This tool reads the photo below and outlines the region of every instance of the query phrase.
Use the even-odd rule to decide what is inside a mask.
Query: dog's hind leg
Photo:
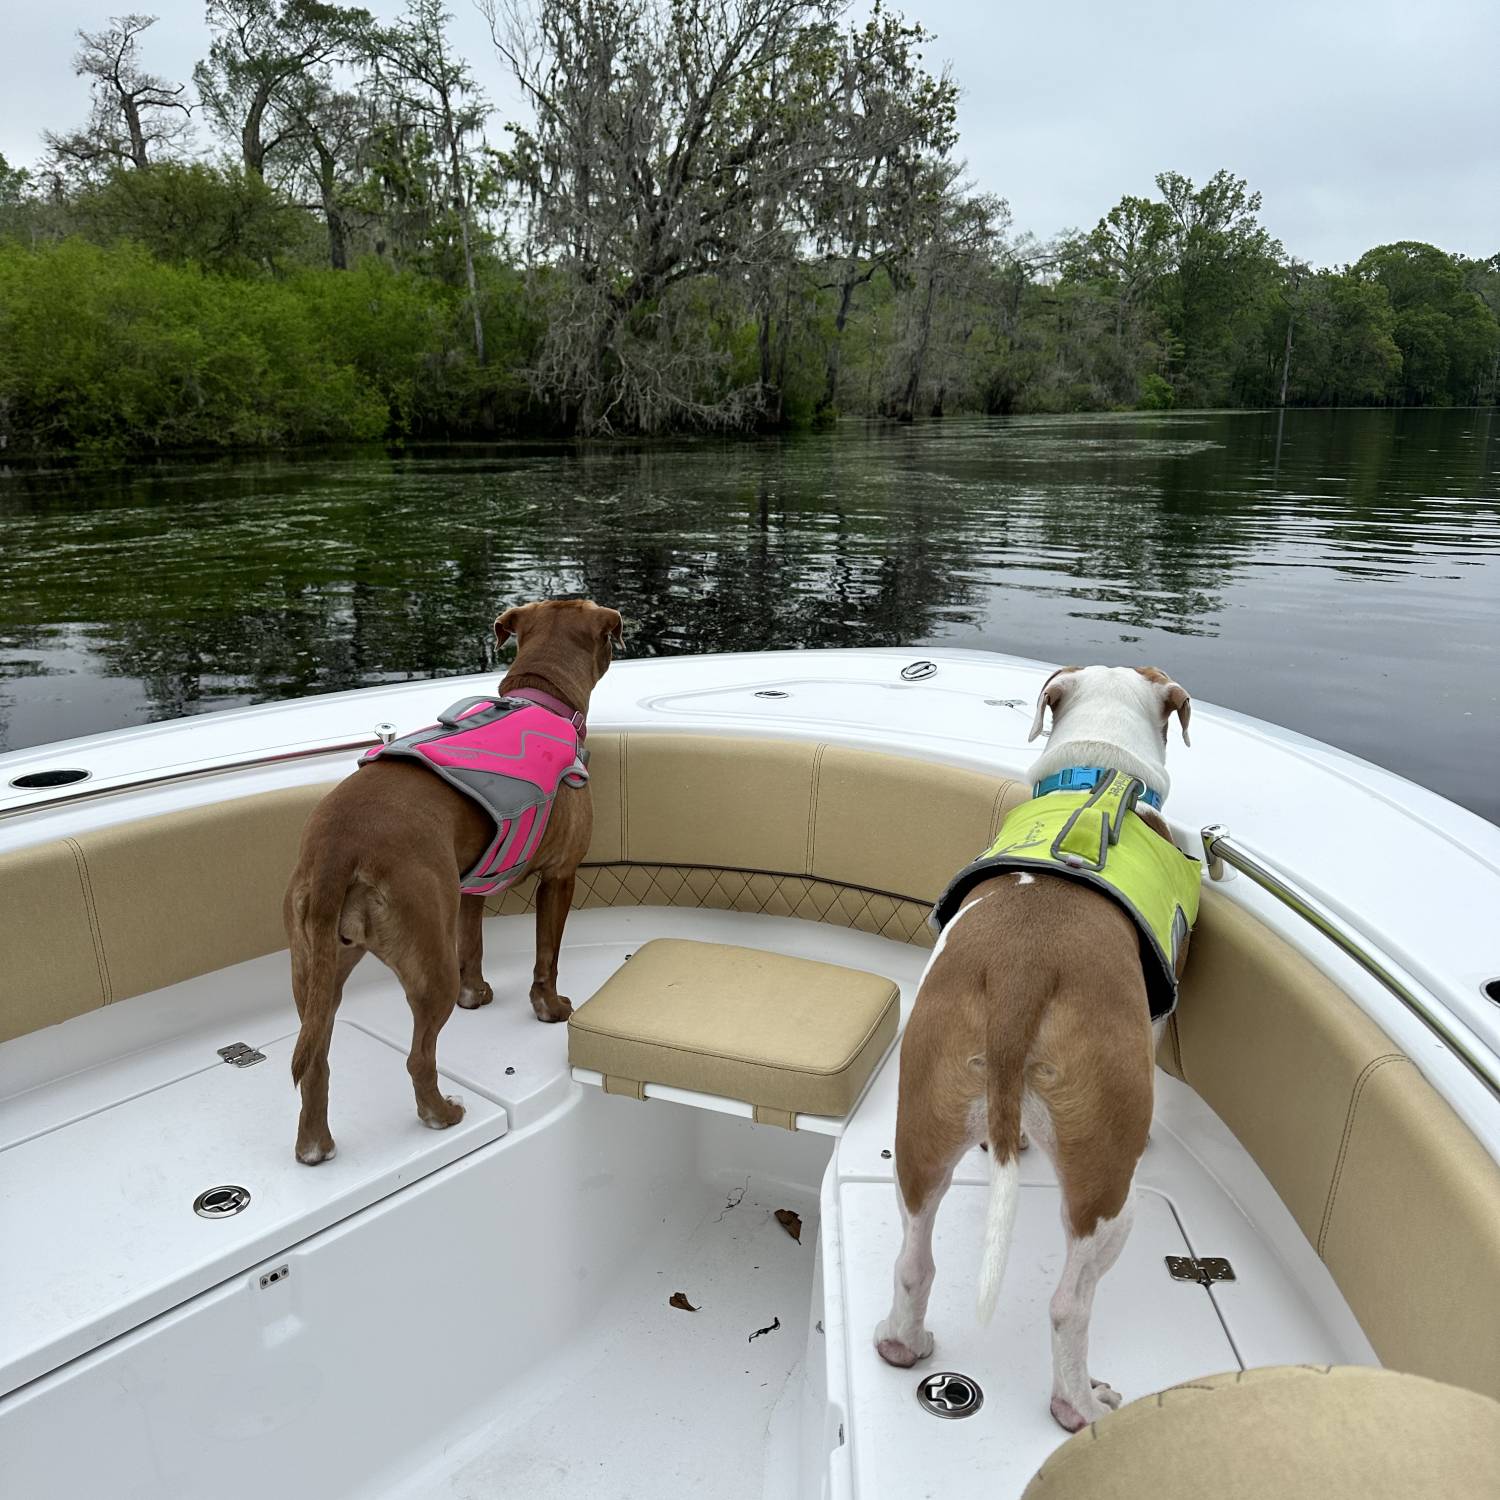
[[[413,1039],[407,1066],[412,1080],[419,1119],[433,1129],[445,1129],[459,1122],[466,1112],[460,1099],[440,1093],[436,1067],[437,1037],[454,1009],[459,989],[459,965],[455,938],[459,899],[456,889],[437,882],[419,907],[423,919],[410,930],[398,948],[381,955],[401,980],[413,1017]]]
[[[909,1210],[902,1194],[898,1193],[903,1223],[903,1241],[895,1264],[893,1301],[890,1315],[875,1328],[876,1350],[887,1363],[905,1368],[932,1354],[934,1337],[924,1324],[935,1272],[932,1250],[932,1234],[937,1211],[951,1181],[951,1166],[946,1177],[934,1186],[916,1211]]]
[[[1032,1117],[1035,1138],[1053,1161],[1062,1193],[1067,1259],[1050,1307],[1053,1362],[1050,1413],[1065,1430],[1078,1431],[1118,1405],[1120,1398],[1110,1387],[1091,1378],[1089,1368],[1090,1317],[1096,1288],[1125,1247],[1133,1216],[1133,1184],[1137,1164],[1146,1146],[1152,1114],[1153,1068],[1144,981],[1139,979],[1119,996],[1100,997],[1089,985],[1075,985],[1063,991],[1041,1027],[1027,1069],[1028,1091],[1037,1096],[1023,1101],[1023,1116]]]
[[[943,1024],[921,1008],[912,1018],[903,1044],[895,1156],[898,1199],[903,1221],[903,1241],[895,1263],[891,1314],[876,1327],[874,1339],[878,1353],[887,1363],[906,1368],[933,1352],[933,1337],[924,1324],[935,1271],[931,1245],[935,1219],[960,1157],[985,1133],[980,1076],[971,1069],[962,1081],[969,1093],[954,1088],[945,1047],[934,1053],[927,1044]]]
[[[1064,1219],[1068,1237],[1067,1259],[1061,1279],[1050,1303],[1054,1379],[1049,1407],[1055,1420],[1068,1432],[1076,1432],[1121,1405],[1121,1396],[1104,1382],[1091,1380],[1088,1364],[1089,1328],[1094,1295],[1100,1279],[1116,1261],[1128,1237],[1134,1214],[1134,1196],[1131,1192],[1117,1216],[1098,1220],[1088,1234],[1075,1235],[1064,1209]]]
[[[299,1036],[300,1069],[294,1061],[294,1079],[302,1096],[295,1153],[298,1160],[308,1166],[334,1158],[337,1149],[328,1124],[329,1070],[328,1053],[334,1016],[339,1005],[345,983],[366,950],[360,946],[340,943],[334,958],[330,995],[326,1007],[319,1005],[317,1015],[309,1015],[309,987],[318,980],[307,957],[300,952],[300,944],[292,948],[292,992],[303,1030]]]
[[[1044,1038],[1036,1074],[1051,1129],[1042,1133],[1042,1143],[1054,1162],[1063,1196],[1063,1225],[1067,1240],[1067,1261],[1050,1305],[1053,1359],[1051,1414],[1066,1431],[1077,1431],[1119,1405],[1121,1397],[1106,1384],[1091,1379],[1088,1360],[1090,1317],[1098,1283],[1117,1260],[1127,1240],[1134,1214],[1133,1184],[1136,1165],[1146,1144],[1151,1114],[1152,1082],[1144,1031],[1122,1031],[1113,1055],[1103,1027],[1087,1034],[1073,1027],[1058,1047],[1056,1035]]]
[[[460,899],[457,939],[457,953],[459,969],[459,989],[457,1003],[460,1008],[473,1009],[489,1004],[493,998],[493,991],[482,975],[484,899],[482,895],[464,894]]]

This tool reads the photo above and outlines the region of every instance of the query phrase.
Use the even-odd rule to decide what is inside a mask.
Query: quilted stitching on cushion
[[[700,867],[630,864],[580,867],[573,902],[575,910],[627,906],[671,906],[791,916],[860,930],[928,948],[934,940],[927,926],[928,905],[883,893],[794,875]],[[520,915],[534,910],[535,879],[526,879],[485,906],[490,915]]]

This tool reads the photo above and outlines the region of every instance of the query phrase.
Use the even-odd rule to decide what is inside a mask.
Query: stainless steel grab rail
[[[1363,968],[1443,1041],[1492,1092],[1500,1099],[1500,1072],[1493,1059],[1476,1051],[1469,1041],[1453,1030],[1449,1017],[1390,970],[1349,932],[1328,909],[1232,840],[1224,825],[1211,825],[1200,830],[1204,857],[1212,879],[1221,879],[1223,864],[1231,865],[1308,922]]]
[[[102,783],[80,783],[14,806],[0,807],[0,820],[53,809],[58,807],[147,788],[173,784],[231,772],[287,763],[364,749],[388,740],[386,725],[379,725],[374,733],[356,738],[325,741],[285,749],[228,757],[184,768],[163,771]]]

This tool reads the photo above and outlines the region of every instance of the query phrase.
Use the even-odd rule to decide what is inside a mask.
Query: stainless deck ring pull
[[[243,1211],[251,1202],[251,1194],[244,1187],[236,1185],[224,1185],[208,1189],[198,1195],[193,1204],[194,1212],[199,1216],[210,1219],[219,1219],[235,1215]]]
[[[924,1409],[934,1415],[948,1419],[957,1419],[971,1415],[982,1407],[984,1397],[979,1384],[970,1377],[954,1372],[939,1372],[923,1378],[917,1387],[917,1399]]]

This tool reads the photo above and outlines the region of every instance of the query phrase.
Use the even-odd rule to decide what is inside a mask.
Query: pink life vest
[[[372,748],[358,762],[361,767],[384,757],[408,759],[426,766],[485,810],[495,825],[494,836],[475,865],[461,879],[462,893],[484,895],[509,888],[524,876],[544,835],[559,786],[583,787],[588,781],[583,714],[570,714],[566,705],[546,694],[523,688],[510,697],[462,699],[439,715],[439,723]],[[540,705],[541,698],[559,711]]]

